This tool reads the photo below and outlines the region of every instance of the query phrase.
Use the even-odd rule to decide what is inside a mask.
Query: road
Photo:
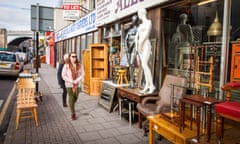
[[[3,136],[7,129],[9,120],[12,113],[14,104],[14,100],[16,97],[16,91],[15,87],[16,77],[2,77],[1,75],[0,80],[0,144],[2,143],[4,136]]]

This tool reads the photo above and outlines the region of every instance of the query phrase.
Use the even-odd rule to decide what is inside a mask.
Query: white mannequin
[[[139,92],[142,93],[153,93],[155,89],[155,87],[153,83],[153,80],[152,75],[150,69],[148,65],[148,61],[150,57],[152,50],[151,52],[152,47],[149,38],[152,26],[152,25],[151,21],[147,19],[146,14],[147,14],[146,10],[141,8],[141,9],[138,10],[138,16],[141,21],[142,19],[142,23],[139,25],[135,39],[136,47],[136,49],[140,57],[141,63],[145,78],[146,83],[144,89]]]

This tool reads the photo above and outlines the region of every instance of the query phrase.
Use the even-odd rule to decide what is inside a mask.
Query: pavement
[[[84,93],[80,93],[78,100],[76,103],[76,110],[77,120],[73,121],[70,119],[71,115],[69,109],[62,106],[62,97],[61,95],[62,91],[57,82],[57,69],[47,64],[41,64],[41,68],[39,68],[39,73],[41,80],[39,84],[39,90],[42,95],[42,101],[38,103],[38,114],[39,126],[37,127],[32,119],[24,119],[20,121],[18,130],[15,129],[16,107],[16,103],[12,112],[4,143],[5,144],[148,144],[148,137],[143,135],[143,130],[139,128],[137,122],[130,126],[128,120],[123,117],[121,120],[117,110],[110,113],[98,104],[98,96],[90,96]],[[156,138],[155,143],[160,144],[166,144],[171,143],[164,139],[160,140]],[[27,64],[24,68],[35,73],[35,70],[31,64]],[[14,96],[14,100],[16,100],[16,96]]]

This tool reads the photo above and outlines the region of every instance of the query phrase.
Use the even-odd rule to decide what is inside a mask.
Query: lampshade
[[[210,36],[217,36],[221,35],[222,31],[222,26],[220,22],[219,21],[218,14],[216,11],[216,15],[214,21],[209,28],[207,32],[207,35]]]

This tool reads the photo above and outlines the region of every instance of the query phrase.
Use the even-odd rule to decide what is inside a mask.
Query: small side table
[[[118,101],[119,105],[119,108],[120,118],[121,116],[122,109],[121,104],[121,100],[125,98],[126,99],[127,99],[132,102],[139,103],[141,103],[143,99],[143,98],[151,96],[158,96],[158,92],[156,92],[149,94],[143,94],[139,93],[140,89],[133,89],[126,87],[118,87],[117,90]],[[142,116],[140,112],[138,112],[138,124],[139,128],[142,128]],[[129,103],[129,112],[130,112],[129,116],[130,126],[131,124],[131,111],[132,113],[131,104],[133,103]]]
[[[190,114],[191,119],[190,128],[192,128],[192,119],[193,121],[192,112],[192,106],[196,106],[197,110],[197,115],[196,119],[197,123],[197,139],[199,142],[200,134],[200,107],[207,108],[207,141],[209,141],[211,136],[211,116],[212,118],[211,114],[211,110],[212,106],[222,101],[216,99],[212,97],[205,97],[201,95],[187,95],[189,96],[184,96],[180,101],[180,132],[184,129],[185,113],[185,106],[186,104],[190,104],[191,105],[190,112],[191,116]]]

